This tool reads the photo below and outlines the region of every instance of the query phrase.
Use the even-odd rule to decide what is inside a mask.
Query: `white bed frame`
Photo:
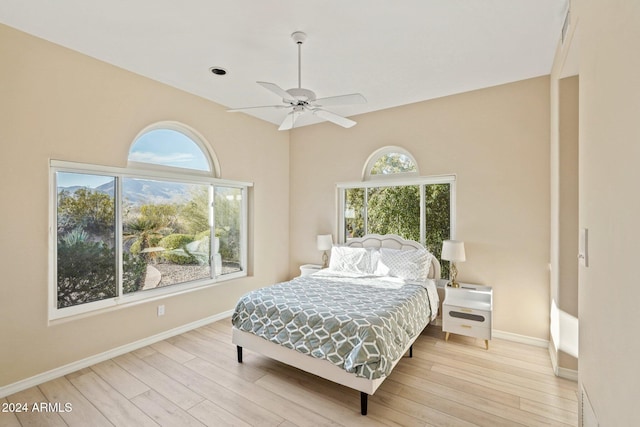
[[[386,377],[371,380],[359,377],[346,371],[326,360],[314,358],[283,346],[266,340],[249,332],[245,332],[233,327],[232,332],[232,341],[237,347],[238,362],[242,364],[242,349],[245,348],[320,377],[356,390],[361,392],[361,414],[366,416],[367,410],[368,395],[373,395]],[[352,247],[379,248],[388,248],[404,250],[411,250],[424,248],[418,242],[406,240],[396,235],[385,235],[371,234],[360,238],[351,239],[344,245]],[[440,279],[440,263],[433,256],[429,272],[429,278]],[[412,346],[419,334],[404,348],[403,355],[408,351],[412,357]],[[393,362],[391,370],[395,367],[402,357]]]

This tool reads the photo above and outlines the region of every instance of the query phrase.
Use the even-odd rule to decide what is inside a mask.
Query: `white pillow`
[[[373,270],[373,267],[371,263],[371,251],[364,248],[354,248],[346,246],[332,246],[329,270],[333,271],[354,273],[363,274],[372,274]]]
[[[432,255],[426,249],[408,250],[403,250],[384,248],[379,249],[379,258],[375,270],[375,275],[398,277],[406,280],[419,281],[425,281],[428,277]]]

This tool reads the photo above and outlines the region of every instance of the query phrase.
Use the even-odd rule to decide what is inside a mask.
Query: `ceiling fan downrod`
[[[301,47],[305,40],[306,40],[307,34],[301,31],[296,31],[290,35],[298,47],[298,89],[302,88],[301,83]]]

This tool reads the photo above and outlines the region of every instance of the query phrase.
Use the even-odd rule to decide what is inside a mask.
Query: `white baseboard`
[[[527,344],[543,348],[548,348],[553,370],[555,375],[562,378],[574,381],[578,381],[578,371],[570,369],[559,367],[557,359],[557,353],[552,346],[554,346],[553,342],[537,338],[497,330],[493,330],[492,335],[493,337],[515,342]]]
[[[51,370],[5,386],[0,387],[0,398],[7,396],[79,370],[149,345],[209,324],[225,318],[229,317],[233,314],[233,310],[221,313],[148,337],[107,351]]]
[[[559,367],[557,369],[556,375],[559,377],[569,380],[578,382],[578,372],[579,371],[570,369]]]
[[[576,370],[564,368],[558,365],[558,351],[553,340],[550,340],[548,348],[553,370],[555,375],[559,377],[573,381],[578,381],[578,371]]]
[[[506,340],[530,345],[544,348],[548,348],[549,344],[548,340],[541,339],[533,337],[521,335],[509,332],[497,330],[493,329],[492,332],[492,337]]]

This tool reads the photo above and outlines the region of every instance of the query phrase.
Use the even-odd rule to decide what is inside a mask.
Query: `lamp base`
[[[329,259],[327,252],[328,251],[324,251],[323,253],[322,260],[323,261],[322,266],[323,269],[328,267],[328,263]]]
[[[452,261],[450,265],[450,280],[448,284],[447,285],[454,288],[459,288],[460,286],[456,279],[458,271],[455,262]]]

